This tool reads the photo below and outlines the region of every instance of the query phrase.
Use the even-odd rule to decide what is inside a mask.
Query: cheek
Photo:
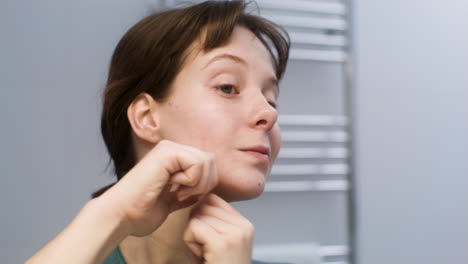
[[[235,129],[235,122],[229,114],[232,110],[221,107],[208,100],[201,104],[193,104],[197,100],[192,100],[177,109],[171,109],[168,116],[171,128],[166,135],[176,141],[180,143],[192,146],[204,151],[216,153],[223,150],[223,146],[231,142],[233,133]]]
[[[238,135],[243,128],[243,121],[242,117],[239,113],[237,105],[228,102],[222,101],[218,98],[211,100],[206,100],[203,107],[198,110],[197,126],[200,130],[198,133],[203,140],[206,147],[207,147],[206,151],[217,152],[226,150],[225,148],[231,147],[236,144],[235,139],[235,135]]]

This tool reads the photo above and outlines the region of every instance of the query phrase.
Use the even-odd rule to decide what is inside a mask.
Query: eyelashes
[[[216,87],[218,90],[224,94],[229,95],[237,94],[239,93],[237,89],[238,88],[233,85],[229,84],[223,84]]]
[[[240,92],[237,86],[230,84],[222,84],[215,87],[217,90],[225,96],[230,97],[240,94]],[[277,109],[277,104],[275,101],[271,100],[267,100],[269,105],[273,107],[275,109]]]

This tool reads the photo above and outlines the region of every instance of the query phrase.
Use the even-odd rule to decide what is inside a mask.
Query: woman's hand
[[[182,145],[167,141],[161,141],[130,171],[117,183],[100,196],[88,202],[68,226],[57,236],[26,262],[29,263],[101,263],[121,241],[129,235],[142,236],[152,233],[164,222],[170,212],[195,203],[197,199],[211,190],[217,185],[217,177],[212,155],[188,146]]]
[[[213,189],[217,184],[217,176],[212,154],[204,152],[192,147],[175,143],[170,141],[161,141],[131,170],[114,186],[97,199],[107,199],[108,204],[112,204],[119,213],[128,229],[128,235],[141,236],[148,235],[158,228],[172,211],[191,205],[198,201],[200,197]]]
[[[209,194],[200,203],[193,213],[192,217],[184,234],[184,241],[194,254],[204,262],[201,263],[212,264],[250,264],[251,260],[254,231],[253,225],[229,204],[218,196],[214,194]]]

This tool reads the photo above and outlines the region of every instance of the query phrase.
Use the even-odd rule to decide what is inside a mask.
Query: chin
[[[226,183],[220,182],[220,184],[215,188],[213,192],[228,202],[233,202],[237,201],[248,200],[256,198],[262,194],[264,190],[265,184],[265,179],[262,179],[255,182],[248,182],[238,183],[240,182],[232,183]]]

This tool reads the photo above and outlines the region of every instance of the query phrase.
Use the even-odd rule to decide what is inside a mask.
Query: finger
[[[170,183],[175,184],[187,186],[192,186],[190,187],[196,186],[199,182],[199,177],[196,175],[189,175],[188,172],[184,171],[181,171],[174,173],[171,177],[169,181]],[[190,173],[193,174],[193,172]]]
[[[204,167],[203,161],[202,161],[194,167],[192,167],[192,170],[185,173],[187,178],[195,179],[197,179],[192,181],[190,185],[186,185],[181,187],[179,192],[178,193],[178,198],[179,200],[183,200],[193,195],[198,195],[203,193],[204,191],[204,186],[207,178],[206,171]]]
[[[192,167],[200,163],[200,157],[199,157],[202,152],[198,150],[198,154],[195,148],[184,145],[172,142],[166,141],[161,141],[156,147],[155,149],[162,149],[158,152],[154,150],[154,155],[163,155],[162,157],[156,156],[146,155],[144,159],[148,157],[149,163],[154,163],[154,160],[158,160],[161,159],[169,161],[168,163],[164,164],[164,167],[169,174],[171,175],[180,171],[187,171]],[[161,150],[164,149],[164,151]]]
[[[204,205],[203,202],[195,209],[192,217],[205,216],[209,216],[217,218],[228,223],[232,223],[232,224],[245,222],[246,220],[243,216],[236,214],[231,214],[233,213],[227,211],[223,208],[205,204]]]
[[[242,231],[241,228],[231,223],[225,221],[216,217],[203,215],[201,215],[196,217],[196,219],[200,219],[203,223],[208,225],[219,234],[221,235],[226,234],[238,234]]]
[[[175,201],[175,200],[170,203],[170,212],[171,212],[184,208],[191,206],[195,204],[201,200],[202,196],[200,195],[196,196],[192,196],[182,201]]]
[[[195,185],[189,186],[194,188],[188,188],[188,186],[182,186],[178,195],[178,200],[183,200],[187,198],[192,195],[198,195],[205,194],[211,191],[217,184],[218,180],[214,163],[211,153],[210,155],[205,153],[200,156],[201,162],[195,167],[193,167],[193,170],[185,172],[186,176],[190,178],[195,178],[198,180]],[[191,176],[192,172],[194,174],[198,174],[198,176]]]
[[[222,208],[228,212],[229,212],[234,215],[237,215],[243,217],[238,211],[227,202],[216,194],[211,193],[203,200],[203,204],[211,205],[217,207]]]
[[[197,195],[201,193],[198,189],[200,189],[199,185],[203,184],[204,173],[203,169],[203,165],[201,161],[199,161],[188,169],[184,171],[179,171],[172,175],[169,182],[173,184],[178,184],[180,187],[171,189],[175,192],[177,190],[177,197],[179,201],[182,201],[193,195]]]
[[[197,243],[203,245],[208,245],[211,241],[220,241],[220,234],[209,225],[198,218],[192,218],[189,223],[188,227],[184,233],[184,240],[186,244],[193,243]]]
[[[233,245],[239,243],[246,245],[251,243],[253,239],[254,235],[254,230],[252,224],[246,225],[243,224],[239,225],[238,223],[234,224],[223,221],[218,218],[209,216],[200,216],[196,218],[199,219],[204,223],[208,225],[219,234],[219,237],[223,237],[224,241],[228,243],[229,245]],[[222,240],[215,240],[219,242]]]
[[[202,165],[201,163],[203,173],[199,181],[199,182],[194,191],[194,193],[201,194],[206,194],[212,190],[217,184],[217,176],[215,173],[214,166],[214,162],[211,155],[205,153],[203,158]]]
[[[216,164],[214,160],[215,159],[211,159],[208,165],[208,173],[209,177],[207,179],[206,190],[209,192],[213,190],[218,184],[219,180]]]
[[[200,162],[200,169],[202,173],[202,176],[196,188],[196,192],[197,191],[200,193],[206,193],[214,188],[217,184],[217,178],[214,159],[214,155],[211,153],[205,152],[201,152],[200,150],[199,154]]]
[[[189,248],[193,254],[199,258],[202,258],[203,256],[203,248],[201,244],[194,242],[185,242],[185,243]]]
[[[251,222],[246,218],[240,214],[233,214],[227,211],[223,208],[220,208],[215,206],[204,204],[200,204],[196,209],[194,213],[193,217],[200,217],[204,216],[213,217],[219,219],[219,220],[235,226],[244,231],[249,232],[253,232],[254,228]]]
[[[180,186],[180,184],[174,183],[172,184],[171,185],[169,192],[174,192],[178,190]]]

